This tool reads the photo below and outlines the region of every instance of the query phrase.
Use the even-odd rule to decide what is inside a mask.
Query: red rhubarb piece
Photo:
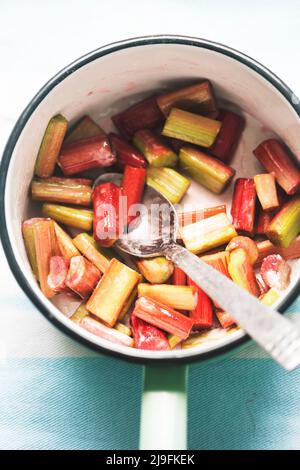
[[[252,178],[238,178],[235,183],[234,191],[233,195],[231,212],[233,220],[233,224],[236,230],[244,232],[251,234],[254,228],[255,214],[256,198],[256,191],[254,181]]]
[[[225,110],[222,110],[218,116],[217,119],[223,123],[220,130],[213,145],[210,149],[210,152],[215,156],[224,161],[228,162],[233,155],[245,125],[245,121],[243,117],[233,112]]]
[[[70,264],[68,273],[66,281],[66,285],[73,291],[79,295],[80,297],[85,298],[93,291],[101,277],[101,272],[90,262],[82,256],[75,256],[70,259]]]
[[[199,288],[195,282],[188,278],[188,286],[194,286],[197,288],[198,296],[198,302],[197,306],[194,310],[190,312],[190,317],[193,322],[193,326],[196,328],[208,328],[212,327],[213,323],[213,309],[211,300],[203,290]]]
[[[127,206],[127,213],[125,217],[125,223],[128,225],[131,221],[135,219],[137,215],[134,205],[141,203],[146,179],[146,168],[139,168],[127,165],[125,168],[124,173],[122,184],[122,193],[125,199],[125,202]]]
[[[267,286],[276,288],[282,290],[286,288],[289,285],[290,281],[291,268],[283,258],[278,254],[274,254],[266,257],[263,261],[261,267],[261,275],[263,280]]]
[[[109,136],[110,143],[112,148],[116,155],[117,159],[117,165],[122,169],[127,165],[135,167],[139,167],[146,168],[147,163],[144,157],[136,148],[129,144],[117,135],[112,132]]]
[[[290,156],[288,152],[281,142],[273,138],[264,141],[255,149],[253,153],[267,171],[274,174],[277,182],[284,190],[289,195],[297,194],[300,190],[300,172],[295,161]]]
[[[131,322],[135,344],[135,347],[139,349],[150,350],[169,350],[170,346],[166,334],[159,329],[154,326],[149,324],[133,315],[131,317]]]
[[[175,266],[174,269],[173,273],[171,277],[171,284],[179,286],[185,286],[187,283],[187,277],[184,271],[182,271],[179,267]]]
[[[215,312],[219,322],[224,329],[234,325],[235,324],[235,320],[231,317],[229,313],[222,311],[219,310]]]
[[[113,245],[113,244],[123,232],[123,218],[124,220],[121,196],[122,196],[122,192],[120,188],[113,183],[109,182],[98,186],[93,190],[92,199],[94,212],[93,225],[93,231],[95,240],[99,242],[100,245],[108,247]]]
[[[115,125],[123,137],[129,140],[133,136],[135,132],[141,129],[151,129],[156,127],[160,125],[163,121],[164,117],[159,108],[156,101],[156,97],[150,97],[138,103],[119,113],[112,118]]]
[[[52,256],[50,260],[50,269],[49,274],[47,280],[48,286],[56,292],[68,292],[69,288],[66,285],[66,280],[68,272],[69,266],[69,259],[65,258],[61,256]]]
[[[102,168],[112,166],[115,162],[115,157],[112,152],[110,146],[107,136],[97,136],[81,140],[64,146],[58,159],[58,163],[64,175],[68,176],[80,173],[87,170]]]

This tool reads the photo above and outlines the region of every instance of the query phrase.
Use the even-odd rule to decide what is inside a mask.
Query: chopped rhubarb
[[[122,203],[122,190],[113,183],[109,182],[97,186],[93,191],[92,196],[94,215],[93,229],[94,239],[102,246],[111,247],[123,232],[123,227],[124,217]]]
[[[114,326],[114,329],[128,336],[132,336],[132,332],[131,328],[130,328],[123,323],[119,322]]]
[[[61,115],[57,115],[50,119],[42,140],[37,157],[34,171],[36,176],[42,178],[46,178],[50,177],[53,173],[62,144],[64,138],[68,127],[68,121]]]
[[[203,152],[192,147],[184,147],[180,149],[179,159],[181,168],[189,173],[195,181],[196,181],[213,192],[218,194],[222,192],[231,181],[235,174],[235,170],[221,162],[215,158],[206,154]]]
[[[220,213],[225,213],[226,215],[226,206],[227,205],[223,204],[222,205],[211,207],[206,208],[193,211],[183,211],[178,213],[179,226],[181,227],[187,225],[198,222],[199,221]]]
[[[157,99],[157,104],[165,116],[167,116],[172,108],[176,107],[178,108],[214,118],[218,115],[217,105],[211,83],[207,80],[204,80],[199,83],[192,85],[159,95]]]
[[[93,237],[86,233],[81,233],[74,238],[73,242],[76,248],[91,262],[103,273],[104,273],[109,266],[111,259],[116,255],[113,251],[108,248],[101,247],[93,238]]]
[[[208,264],[217,270],[224,275],[230,278],[229,272],[228,271],[229,253],[225,251],[221,251],[216,253],[203,256],[201,256],[201,260]]]
[[[22,233],[27,254],[30,264],[32,270],[35,277],[38,279],[38,272],[35,246],[33,230],[33,225],[37,223],[45,220],[49,221],[52,219],[47,218],[38,217],[25,220],[22,225]]]
[[[147,129],[143,129],[138,131],[134,134],[133,141],[134,144],[143,155],[151,166],[156,167],[174,167],[177,162],[177,156],[175,152],[169,147],[165,143],[162,139],[158,137],[151,131]]]
[[[182,271],[179,267],[175,266],[174,269],[171,279],[171,283],[174,285],[179,286],[185,286],[187,283],[187,277],[184,271]]]
[[[100,136],[104,136],[106,134],[101,127],[88,116],[85,116],[79,120],[79,121],[70,132],[69,132],[64,141],[64,144],[68,144],[84,139],[92,137]]]
[[[133,309],[133,305],[137,297],[137,287],[135,287],[132,291],[128,298],[124,304],[120,312],[118,317],[118,321],[120,321],[124,319],[126,315],[128,316]]]
[[[154,326],[149,324],[133,315],[132,314],[131,321],[133,331],[133,335],[135,343],[135,347],[139,349],[150,350],[169,350],[170,348],[169,342],[165,333],[164,333],[159,329]]]
[[[286,148],[276,139],[272,138],[264,141],[254,150],[254,154],[266,170],[274,175],[277,182],[284,190],[288,195],[292,195],[298,193],[300,189],[300,171],[295,161],[290,156]]]
[[[226,110],[222,110],[216,118],[222,123],[221,128],[212,147],[209,149],[212,154],[218,158],[223,161],[229,161],[232,157],[236,148],[240,138],[245,125],[245,121],[243,117],[233,112]]]
[[[213,308],[211,299],[207,295],[202,289],[189,278],[188,279],[188,284],[196,289],[198,293],[198,299],[195,309],[188,309],[193,311],[190,312],[190,317],[193,322],[193,326],[197,328],[210,328],[213,324]]]
[[[238,178],[235,183],[234,191],[233,195],[231,212],[233,220],[233,224],[236,230],[251,234],[254,229],[255,214],[256,198],[256,192],[255,187],[254,180],[250,178]]]
[[[164,125],[162,132],[164,136],[175,138],[197,145],[205,147],[210,147],[214,142],[221,128],[221,122],[176,108],[173,107]]]
[[[182,239],[187,249],[193,253],[199,254],[217,247],[229,242],[233,237],[237,236],[235,229],[224,212],[213,216],[203,220],[201,220],[193,224],[190,224],[181,228],[181,233]]]
[[[44,221],[40,221],[32,225],[32,229],[34,244],[36,259],[37,270],[38,274],[38,278],[42,292],[47,298],[51,298],[56,292],[49,286],[47,281],[49,273],[50,265],[50,261],[51,257],[57,255],[57,247],[56,238],[53,221],[49,220]]]
[[[157,168],[152,167],[147,169],[147,184],[159,192],[165,197],[172,203],[175,204],[179,203],[185,194],[190,185],[190,181],[182,175],[173,169],[165,167]]]
[[[162,123],[163,116],[156,102],[156,97],[150,97],[138,103],[119,113],[112,118],[113,122],[117,128],[124,137],[129,140],[134,134],[136,132],[141,129],[152,129],[158,126]]]
[[[224,329],[228,328],[234,325],[235,325],[235,320],[231,317],[229,313],[219,310],[218,309],[215,313],[220,324]]]
[[[71,237],[55,222],[54,221],[54,226],[57,242],[58,250],[61,256],[62,256],[67,259],[80,255],[80,253],[77,249],[73,242]]]
[[[66,280],[68,272],[70,261],[62,256],[52,256],[50,259],[50,270],[48,275],[47,282],[50,288],[55,292],[68,292],[69,288],[66,285]]]
[[[89,313],[85,306],[84,302],[80,304],[70,318],[70,319],[76,323],[80,323],[80,322],[84,317],[89,316]]]
[[[95,136],[65,145],[62,149],[57,162],[65,176],[71,176],[83,172],[87,170],[105,168],[113,165],[116,160],[111,150],[107,136]]]
[[[267,237],[276,245],[278,245],[284,248],[287,248],[297,236],[300,232],[300,196],[296,196],[284,204],[280,211],[274,217],[269,224],[266,233]]]
[[[86,306],[90,312],[98,317],[108,325],[113,327],[119,318],[123,308],[140,279],[140,275],[136,272],[116,259],[113,259],[87,303]]]
[[[141,203],[145,184],[146,178],[146,168],[139,168],[127,165],[125,166],[123,178],[122,183],[122,193],[125,199],[125,203],[127,207],[127,212],[125,216],[125,224],[128,225],[138,216],[137,206],[134,205],[138,205]]]
[[[167,306],[147,297],[139,297],[135,305],[133,315],[167,332],[175,335],[185,340],[189,335],[193,324],[193,320],[186,316]]]
[[[66,225],[72,227],[88,231],[92,230],[93,218],[93,213],[91,210],[83,209],[79,209],[61,205],[55,204],[44,203],[42,207],[42,211],[45,216],[53,219],[56,221]]]
[[[172,308],[180,310],[192,310],[196,308],[198,296],[197,295],[197,289],[194,285],[188,286],[181,286],[165,284],[154,284],[140,283],[138,286],[138,297],[148,297],[157,301]]]
[[[134,340],[129,336],[113,328],[109,328],[98,321],[94,319],[89,316],[85,316],[85,317],[81,319],[79,324],[85,329],[91,333],[95,335],[113,343],[129,347],[134,347]]]
[[[259,255],[258,250],[256,244],[251,238],[243,236],[237,236],[232,239],[229,243],[226,248],[226,251],[230,252],[236,249],[237,248],[241,248],[245,250],[249,258],[249,260],[251,264],[255,264],[257,260]]]
[[[178,349],[178,347],[180,344],[182,340],[181,338],[175,335],[171,334],[169,334],[168,337],[168,341],[171,349]],[[180,347],[179,348],[180,350]]]
[[[261,207],[260,204],[257,208],[257,211],[255,223],[255,229],[254,231],[256,235],[265,235],[267,231],[269,224],[273,218],[274,217],[274,213],[268,212],[264,212]]]
[[[281,255],[277,254],[267,256],[262,263],[260,272],[263,280],[270,288],[274,287],[280,290],[283,290],[289,286],[290,280],[291,269],[287,262],[283,259]]]
[[[82,256],[75,256],[70,259],[70,264],[68,273],[66,281],[66,286],[68,287],[82,298],[86,298],[93,290],[96,286],[100,279],[101,275],[100,271],[91,263],[86,259]]]
[[[32,181],[31,188],[32,199],[34,200],[54,202],[62,203],[75,204],[86,206],[91,206],[91,195],[92,189],[90,185],[85,184],[81,184],[81,179],[73,179],[52,177],[54,178],[41,179]]]
[[[127,165],[134,166],[132,167],[146,168],[147,163],[144,157],[136,148],[129,144],[117,135],[112,132],[109,136],[110,143],[112,148],[116,155],[117,159],[117,165],[122,169]]]
[[[271,288],[267,293],[262,296],[260,300],[265,304],[265,305],[270,306],[274,305],[280,298],[280,295],[275,289]]]
[[[279,202],[277,194],[276,184],[274,175],[269,173],[261,174],[254,176],[254,181],[257,195],[263,210],[266,211],[271,211],[277,209],[279,206]]]
[[[238,248],[230,252],[230,256],[228,266],[229,273],[233,281],[238,285],[246,290],[253,295],[257,297],[260,295],[259,286],[258,286],[253,267],[245,250],[241,248]]]
[[[139,270],[146,280],[152,284],[162,284],[166,282],[170,277],[173,273],[174,267],[173,263],[169,260],[162,256],[151,258],[139,259],[136,263]]]
[[[300,257],[300,236],[298,236],[289,246],[288,248],[278,247],[280,246],[274,245],[270,240],[265,240],[257,242],[257,246],[259,254],[258,259],[255,266],[260,266],[264,258],[270,255],[275,254],[280,254],[285,260],[291,259],[295,259]]]

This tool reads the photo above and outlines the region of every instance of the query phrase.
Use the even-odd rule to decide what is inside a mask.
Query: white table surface
[[[260,0],[245,1],[237,0],[162,0],[140,1],[63,0],[0,0],[0,146],[1,150],[16,119],[32,97],[46,81],[64,66],[83,54],[105,44],[130,37],[159,33],[189,35],[213,40],[235,48],[253,57],[269,68],[288,84],[295,93],[300,95],[300,75],[299,54],[300,32],[300,1]],[[85,356],[94,356],[92,352],[74,343],[52,327],[35,309],[18,286],[9,269],[0,247],[0,298],[1,302],[0,323],[0,357],[5,363],[5,358]],[[295,447],[300,445],[296,438]]]

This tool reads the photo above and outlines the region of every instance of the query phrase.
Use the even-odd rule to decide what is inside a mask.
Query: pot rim
[[[100,47],[82,56],[63,68],[47,82],[31,100],[19,117],[11,133],[4,149],[0,167],[0,222],[1,226],[0,235],[5,254],[12,273],[22,289],[36,307],[49,321],[66,334],[72,337],[81,343],[96,351],[128,361],[141,364],[158,363],[188,363],[205,360],[211,358],[221,358],[224,353],[236,350],[240,346],[249,342],[250,338],[246,335],[212,351],[196,353],[188,357],[174,358],[145,358],[130,356],[125,353],[113,351],[108,348],[96,344],[70,329],[51,315],[47,308],[36,295],[21,268],[17,262],[11,245],[6,224],[5,207],[5,201],[6,179],[11,157],[17,142],[27,122],[37,107],[49,93],[55,87],[70,75],[85,65],[106,55],[128,48],[158,44],[177,44],[198,47],[218,52],[240,62],[256,72],[274,86],[284,97],[300,117],[300,104],[294,93],[283,81],[267,68],[247,55],[220,43],[199,38],[179,35],[148,35],[150,36],[135,37],[112,43]],[[282,302],[278,311],[283,312],[290,305],[300,292],[300,279]]]

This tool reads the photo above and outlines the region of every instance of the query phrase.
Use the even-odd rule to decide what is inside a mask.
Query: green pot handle
[[[188,366],[178,365],[156,365],[144,367],[144,390],[142,398],[140,436],[140,449],[145,450],[186,450],[187,446],[187,384]]]

